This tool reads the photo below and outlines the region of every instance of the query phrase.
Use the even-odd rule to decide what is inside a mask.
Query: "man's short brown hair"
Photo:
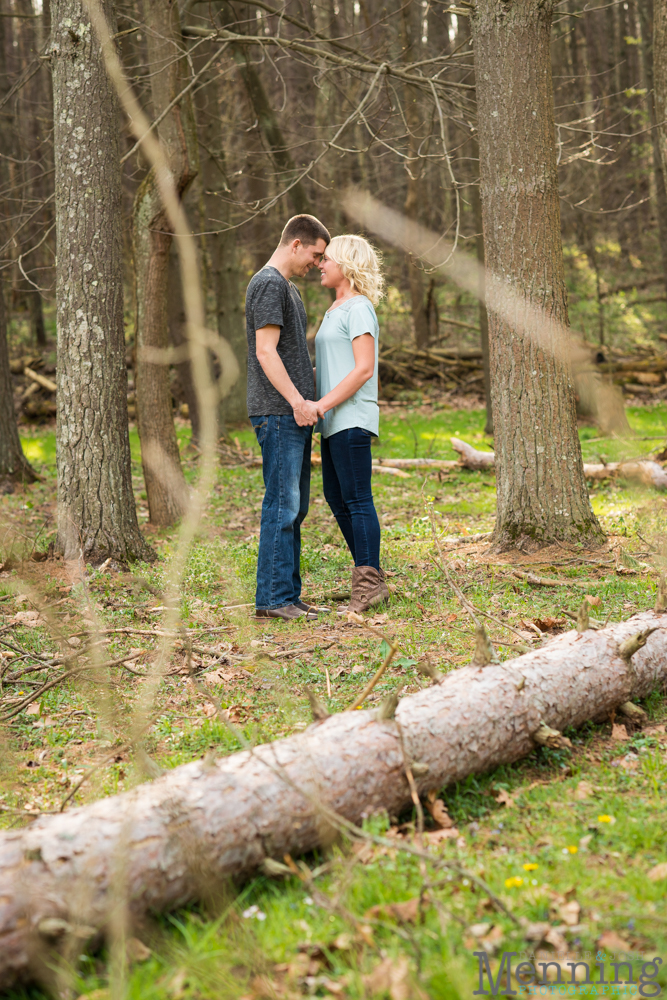
[[[285,245],[296,239],[300,240],[304,246],[311,246],[321,239],[328,245],[331,239],[329,232],[323,224],[314,216],[307,214],[302,214],[291,217],[285,226],[281,235],[280,244]]]

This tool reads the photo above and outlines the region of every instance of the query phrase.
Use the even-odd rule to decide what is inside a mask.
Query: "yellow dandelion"
[[[598,822],[605,823],[614,823],[615,819],[609,815],[603,814],[598,816]]]
[[[570,854],[576,854],[578,851],[578,847],[575,845],[568,845],[567,850]]]
[[[522,866],[524,870],[528,872],[537,870],[539,867],[539,865],[535,863],[526,863]]]
[[[523,883],[523,878],[518,876],[514,876],[505,880],[505,888],[512,888],[521,886]]]

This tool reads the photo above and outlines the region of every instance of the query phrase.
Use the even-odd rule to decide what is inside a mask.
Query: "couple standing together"
[[[351,611],[363,611],[387,599],[389,594],[380,565],[380,528],[371,490],[371,439],[379,433],[378,380],[378,324],[374,308],[382,293],[383,282],[377,255],[371,245],[360,236],[331,236],[314,216],[298,215],[290,219],[270,260],[249,282],[246,297],[246,324],[248,344],[248,412],[262,452],[265,493],[262,507],[255,604],[257,618],[317,618],[316,610],[301,600],[300,553],[300,527],[309,507],[312,428],[321,433],[323,492],[353,557]],[[325,315],[316,337],[316,366],[314,371],[306,342],[307,316],[299,291],[291,279],[305,276],[314,265],[320,269],[322,287],[335,291],[335,300]]]

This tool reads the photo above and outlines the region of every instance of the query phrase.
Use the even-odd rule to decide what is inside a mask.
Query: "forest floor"
[[[372,830],[388,830],[397,847],[353,850],[345,842],[307,860],[316,880],[257,878],[214,903],[161,918],[132,947],[123,979],[113,978],[107,952],[85,955],[72,979],[73,997],[177,1000],[181,998],[364,997],[466,999],[479,987],[475,951],[485,950],[496,969],[502,951],[540,954],[541,960],[565,962],[632,952],[636,969],[657,955],[665,959],[657,981],[667,985],[667,699],[656,691],[644,704],[651,723],[634,734],[608,722],[571,733],[573,753],[541,749],[514,765],[453,785],[440,793],[458,832],[443,834],[427,815],[431,848],[484,880],[513,916],[496,911],[489,897],[467,877],[436,878],[400,846],[414,831],[414,815],[369,820]],[[145,756],[140,760],[126,748],[140,712],[141,675],[156,657],[166,581],[178,535],[148,526],[136,436],[131,437],[139,518],[160,558],[152,565],[91,569],[54,560],[32,561],[30,553],[46,553],[54,532],[55,493],[54,438],[50,430],[24,435],[24,448],[45,480],[0,500],[0,670],[29,653],[75,652],[91,633],[102,637],[108,661],[121,661],[100,678],[57,684],[0,727],[0,827],[23,825],[39,813],[67,808],[128,789],[157,767],[170,768],[210,753],[229,754],[241,747],[201,689],[214,693],[248,740],[263,743],[301,730],[312,721],[304,688],[310,685],[333,713],[349,706],[383,660],[383,639],[333,614],[291,625],[251,618],[262,493],[261,467],[221,466],[183,581],[180,617],[194,650],[188,667],[187,642],[176,642],[150,716],[146,718]],[[489,632],[503,660],[569,627],[586,594],[597,619],[614,622],[654,606],[656,550],[661,547],[667,504],[664,496],[636,484],[597,483],[591,493],[593,506],[610,538],[606,549],[588,553],[558,546],[533,556],[491,555],[487,540],[465,540],[492,529],[496,494],[493,475],[463,471],[374,476],[374,491],[383,529],[383,560],[393,592],[391,605],[367,621],[398,644],[400,652],[368,701],[370,705],[400,684],[405,695],[425,685],[415,666],[427,655],[445,671],[470,661],[474,646],[473,625],[446,584],[434,550],[430,508],[445,548],[445,558],[469,600],[496,619]],[[448,443],[452,434],[484,449],[483,412],[425,408],[384,409],[377,456],[456,458]],[[314,467],[310,511],[302,530],[305,599],[331,606],[349,589],[350,560],[322,494],[321,473]],[[628,408],[636,438],[629,442],[602,440],[594,426],[580,431],[586,461],[645,455],[666,440],[667,406]],[[0,716],[7,715],[41,683],[27,673],[17,685],[0,688]],[[178,429],[188,476],[197,476],[185,426]],[[559,587],[531,586],[519,571],[559,579]],[[249,430],[234,432],[240,451],[256,448]],[[37,989],[12,997],[43,997]]]

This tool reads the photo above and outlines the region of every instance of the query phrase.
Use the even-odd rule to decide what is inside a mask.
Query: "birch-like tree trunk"
[[[555,541],[599,545],[604,536],[589,503],[577,430],[574,391],[567,342],[561,328],[568,322],[561,239],[550,55],[552,0],[477,0],[472,20],[477,88],[481,191],[486,265],[498,280],[488,286],[490,373],[497,465],[497,518],[494,538],[497,549],[535,548]],[[508,291],[542,309],[543,328],[520,333],[520,317],[517,313],[517,328],[500,317],[494,306]]]
[[[57,256],[56,279],[58,344],[57,405],[58,544],[66,559],[100,560],[110,557],[124,562],[155,557],[140,533],[132,488],[127,409],[127,381],[123,319],[121,183],[117,102],[82,0],[53,0],[51,7],[52,29],[50,48],[53,81]],[[112,3],[106,2],[106,14],[114,21]]]
[[[599,631],[571,632],[555,638],[546,647],[501,664],[469,665],[446,675],[441,683],[400,700],[395,719],[380,719],[376,711],[346,711],[311,726],[304,733],[215,761],[204,759],[174,769],[152,783],[60,815],[41,817],[30,828],[0,833],[0,991],[39,977],[50,978],[61,954],[75,962],[85,940],[105,931],[123,906],[131,922],[222,892],[228,881],[253,875],[266,859],[303,853],[330,842],[337,835],[335,814],[356,824],[383,809],[395,816],[412,801],[405,766],[420,764],[417,780],[420,795],[528,755],[541,740],[563,741],[555,731],[605,717],[632,698],[643,698],[667,681],[667,615],[648,612]],[[631,638],[655,628],[644,647]]]
[[[152,169],[139,187],[135,201],[133,224],[137,314],[137,349],[136,388],[138,425],[150,519],[153,524],[167,526],[179,519],[185,511],[187,496],[173,417],[168,365],[148,353],[152,350],[164,351],[169,345],[167,309],[168,305],[169,258],[173,238]],[[144,18],[148,29],[146,36],[154,117],[164,111],[185,85],[189,71],[180,28],[179,10],[176,0],[144,0]],[[177,189],[182,196],[197,173],[197,139],[191,97],[189,92],[164,118],[158,128],[159,137],[166,151]]]

